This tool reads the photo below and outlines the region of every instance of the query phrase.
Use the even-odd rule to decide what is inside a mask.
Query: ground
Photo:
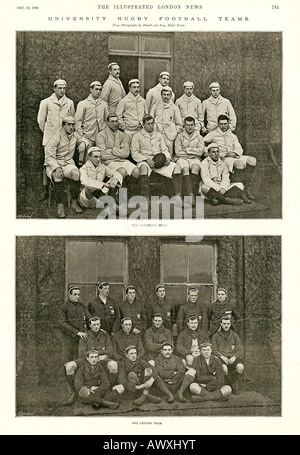
[[[281,204],[281,176],[277,169],[273,167],[260,170],[256,175],[256,181],[255,190],[256,199],[250,204],[244,204],[241,206],[235,206],[223,205],[213,206],[206,200],[204,206],[204,219],[230,218],[249,219],[276,219],[282,217]],[[70,208],[66,210],[66,219],[96,219],[102,209],[85,209],[82,214],[75,214]],[[41,210],[46,218],[56,218],[55,208],[55,204],[48,205],[48,200],[41,203]],[[172,208],[170,218],[174,218]],[[195,209],[193,209],[193,217],[195,217]],[[128,211],[129,216],[134,210]]]
[[[254,384],[245,378],[240,384],[240,395],[230,395],[228,402],[181,403],[175,402],[169,405],[163,397],[161,404],[145,404],[139,407],[134,406],[130,400],[122,400],[119,410],[110,410],[106,408],[101,408],[97,411],[93,410],[91,406],[84,406],[77,402],[71,406],[67,406],[63,405],[69,395],[64,380],[59,381],[55,385],[51,384],[42,386],[37,385],[17,387],[17,399],[16,414],[19,416],[87,416],[92,415],[107,416],[134,416],[138,417],[149,416],[281,416],[281,404],[280,387],[276,384]]]

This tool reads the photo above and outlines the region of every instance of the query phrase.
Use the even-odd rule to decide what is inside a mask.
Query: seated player
[[[232,131],[230,127],[229,119],[227,115],[218,115],[218,127],[216,130],[209,133],[205,136],[205,144],[213,142],[219,146],[220,158],[226,163],[231,174],[231,181],[237,182],[240,181],[244,184],[244,190],[249,200],[256,198],[252,194],[253,178],[257,162],[256,157],[244,155],[243,149],[236,135]]]
[[[200,178],[200,171],[201,161],[205,152],[205,147],[203,138],[200,134],[200,132],[195,130],[195,118],[189,116],[184,119],[183,127],[183,131],[178,134],[175,141],[175,154],[174,161],[180,166],[183,180],[183,185],[185,186],[187,195],[191,195],[193,199],[193,206],[195,203],[195,197],[198,193]]]
[[[166,342],[173,343],[172,334],[170,330],[164,327],[163,319],[161,313],[157,313],[153,315],[152,322],[152,327],[146,330],[144,336],[144,341],[147,354],[147,360],[152,364],[156,357],[160,354],[162,345]],[[155,361],[153,364],[155,366]]]
[[[232,391],[231,387],[225,383],[224,373],[221,362],[216,356],[212,355],[212,344],[205,340],[200,346],[201,355],[194,359],[193,368],[189,370],[189,376],[193,377],[189,388],[192,395],[190,400],[194,402],[201,401],[227,401]]]
[[[92,405],[93,409],[98,409],[101,407],[107,407],[111,409],[117,409],[119,406],[119,402],[114,401],[119,399],[119,392],[115,391],[116,390],[111,391],[110,384],[105,372],[99,361],[98,350],[91,350],[87,352],[84,364],[80,366],[75,375],[74,386],[80,400],[83,404]],[[120,390],[124,391],[124,388],[120,386]]]
[[[244,192],[244,186],[242,182],[231,183],[230,181],[229,170],[225,162],[220,159],[219,154],[219,147],[217,143],[212,143],[207,147],[208,157],[201,162],[201,177],[202,181],[200,184],[200,193],[210,200],[212,205],[224,204],[238,206],[244,203],[251,203],[251,202]]]
[[[184,364],[181,358],[173,354],[173,343],[167,341],[162,344],[160,351],[160,354],[156,357],[155,362],[155,367],[160,377],[164,382],[171,394],[167,400],[170,403],[174,401],[174,395],[180,401],[186,401],[181,399],[184,398],[176,394],[181,386],[186,374],[186,369]]]
[[[113,354],[113,358],[117,361],[123,360],[125,353],[125,349],[130,345],[136,346],[138,358],[143,359],[145,356],[145,352],[143,344],[139,334],[135,332],[134,333],[132,319],[129,317],[124,317],[121,321],[121,329],[112,335]]]
[[[195,315],[190,315],[187,319],[187,328],[180,333],[177,339],[176,352],[182,359],[187,368],[191,367],[194,363],[194,359],[200,355],[200,344],[208,338],[207,332],[199,328],[199,318]]]
[[[74,157],[76,147],[82,145],[85,147],[88,145],[88,141],[84,138],[80,137],[74,130],[75,117],[69,116],[65,116],[62,120],[62,125],[56,133],[50,138],[45,147],[45,159],[46,173],[48,177],[54,184],[54,197],[57,204],[57,216],[60,218],[65,218],[63,195],[64,190],[63,185],[64,178],[68,179],[70,184],[71,200],[71,209],[80,214],[82,211],[77,201],[80,184],[79,182],[80,178],[79,169],[75,166]]]
[[[109,380],[111,387],[115,390],[119,390],[113,388],[117,385],[118,364],[113,358],[113,349],[111,339],[108,333],[101,328],[101,321],[99,317],[91,317],[89,320],[89,325],[90,329],[87,333],[87,337],[79,339],[78,358],[68,362],[65,365],[65,376],[69,387],[71,391],[71,395],[69,400],[65,405],[72,405],[76,399],[76,395],[74,387],[74,379],[77,369],[85,363],[86,353],[91,349],[97,350],[98,354],[98,360],[103,367]]]
[[[85,164],[80,169],[80,180],[83,187],[79,195],[79,203],[84,208],[95,208],[98,198],[105,195],[112,196],[115,200],[117,199],[118,189],[122,184],[122,176],[116,171],[114,171],[101,163],[101,152],[98,146],[89,147],[88,154],[88,158]]]
[[[213,334],[212,339],[212,345],[213,353],[221,360],[224,372],[226,376],[234,394],[238,394],[238,382],[244,372],[244,364],[243,360],[244,354],[244,350],[240,339],[236,332],[231,329],[231,318],[228,316],[222,316],[220,322],[220,329]]]
[[[161,402],[161,398],[157,396],[150,394],[149,391],[154,384],[161,391],[170,399],[171,394],[160,377],[158,375],[154,367],[145,360],[139,358],[137,354],[137,348],[133,345],[125,347],[124,357],[120,362],[118,381],[123,385],[126,391],[137,393],[139,395],[133,402],[135,405],[140,406],[148,400],[152,403],[156,403]],[[139,391],[143,391],[141,395]]]

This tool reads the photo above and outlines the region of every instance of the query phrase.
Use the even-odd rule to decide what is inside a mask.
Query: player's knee
[[[197,164],[193,164],[191,167],[191,173],[194,174],[198,175],[200,170],[200,166]]]
[[[116,361],[112,360],[108,362],[107,366],[109,373],[117,373],[118,371],[118,365]]]
[[[149,376],[150,377],[151,376],[153,372],[152,368],[146,368],[145,371],[145,376]]]
[[[191,393],[195,395],[200,395],[201,390],[201,386],[199,384],[195,383],[191,383],[189,388],[190,388]]]
[[[257,162],[257,161],[255,157],[248,156],[250,157],[247,157],[246,163],[251,166],[256,166]]]
[[[189,175],[189,168],[187,167],[183,167],[181,171],[184,176]]]
[[[65,366],[66,373],[67,375],[71,375],[74,374],[77,368],[77,366],[76,362],[72,361],[68,362]]]
[[[231,394],[232,390],[230,386],[228,385],[224,385],[220,390],[223,396],[227,396]]]
[[[70,171],[70,176],[71,180],[75,181],[79,181],[80,179],[80,174],[78,169],[72,169],[71,173]]]
[[[186,367],[191,367],[193,364],[194,358],[193,356],[189,354],[189,355],[186,356]]]
[[[239,170],[244,169],[245,166],[242,160],[237,159],[237,160],[234,161],[234,168],[239,169]]]
[[[180,165],[176,163],[173,171],[173,174],[179,174],[181,173],[181,169]]]
[[[244,365],[242,363],[238,363],[236,366],[236,372],[239,374],[243,374],[244,370]]]
[[[207,194],[209,192],[210,188],[208,185],[204,184],[201,186],[201,190],[203,194]]]
[[[140,175],[140,169],[137,167],[135,167],[132,171],[132,177],[137,179]]]
[[[196,370],[192,368],[189,368],[185,374],[190,376],[194,378],[196,375]]]
[[[233,186],[237,186],[236,187],[243,191],[244,190],[244,186],[242,182],[238,182]]]
[[[121,384],[119,384],[115,386],[111,389],[117,391],[120,395],[124,393],[125,389],[123,385]]]
[[[228,374],[228,369],[227,365],[223,364],[222,363],[223,370],[225,375],[227,376]]]
[[[140,167],[140,175],[148,175],[148,168],[147,164],[142,164]]]
[[[117,170],[122,176],[124,178],[126,177],[127,173],[126,169],[122,167],[118,168]]]

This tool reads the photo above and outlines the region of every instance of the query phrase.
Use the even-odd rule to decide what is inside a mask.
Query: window
[[[172,38],[170,34],[135,34],[122,33],[120,34],[111,34],[108,41],[110,60],[116,61],[120,65],[121,71],[120,77],[123,83],[125,90],[128,91],[128,81],[133,78],[138,78],[141,83],[141,95],[145,96],[148,90],[157,84],[159,75],[161,71],[166,71],[171,72],[172,42]]]
[[[212,244],[168,244],[161,245],[161,280],[167,287],[168,297],[173,300],[176,306],[178,306],[185,302],[187,297],[187,289],[195,285],[199,290],[199,301],[207,305],[214,300],[216,285],[216,247]]]
[[[127,286],[127,251],[126,244],[122,242],[97,241],[78,241],[71,241],[67,242],[66,264],[66,286],[73,284],[79,285],[81,289],[81,301],[86,304],[97,296],[97,284],[102,281],[108,281],[110,284],[110,296],[118,302],[123,301],[124,286]]]

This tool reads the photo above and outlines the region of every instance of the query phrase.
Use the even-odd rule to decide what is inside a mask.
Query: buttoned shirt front
[[[75,112],[74,104],[72,100],[63,95],[59,100],[54,92],[51,96],[41,101],[39,108],[37,119],[40,128],[43,133],[43,140],[42,145],[46,145],[49,141],[52,136],[58,131],[62,124],[62,118],[68,115],[74,116]]]
[[[202,136],[200,135],[199,131],[193,130],[192,134],[188,134],[184,129],[176,138],[175,143],[175,154],[179,159],[179,157],[184,158],[200,158],[203,154],[205,150],[204,140]]]
[[[103,188],[104,182],[105,177],[112,178],[116,178],[119,183],[119,187],[122,183],[122,176],[116,171],[114,171],[105,165],[100,162],[98,166],[94,166],[92,162],[89,159],[80,169],[80,180],[82,185],[93,190],[97,189],[101,190]]]
[[[228,190],[230,186],[230,182],[228,166],[219,158],[217,162],[214,162],[210,157],[206,157],[201,163],[201,176],[202,182],[217,191],[221,189]]]
[[[164,153],[167,159],[171,159],[170,154],[161,133],[154,131],[152,133],[148,133],[144,128],[137,133],[133,135],[131,145],[131,153],[132,157],[136,162],[140,162],[145,161],[149,158],[151,158],[158,153]]]
[[[116,113],[118,116],[121,128],[126,131],[131,132],[137,131],[141,128],[143,116],[147,113],[146,100],[139,95],[134,96],[130,91],[126,96],[119,101],[116,111]]]
[[[122,83],[120,79],[116,78],[111,75],[110,74],[108,78],[103,85],[100,98],[107,102],[108,108],[109,113],[115,113],[117,106],[119,102],[126,94]]]
[[[236,135],[229,129],[225,133],[218,127],[215,131],[208,133],[205,137],[205,142],[212,142],[216,143],[219,147],[219,154],[221,158],[227,157],[229,153],[234,153],[237,155],[236,158],[240,157],[243,153],[242,147]]]
[[[165,135],[167,139],[172,140],[176,138],[178,132],[182,126],[182,121],[179,109],[175,104],[171,101],[167,103],[160,102],[153,106],[151,110],[151,115],[153,116],[155,123],[155,130]]]
[[[78,103],[75,115],[75,130],[79,135],[84,137],[94,142],[98,132],[105,128],[106,123],[105,123],[108,113],[108,108],[107,103],[100,98],[96,99],[90,94],[86,99]]]
[[[191,116],[195,119],[195,129],[198,131],[203,127],[204,123],[201,100],[192,94],[189,98],[185,93],[180,98],[176,100],[175,105],[179,108],[183,122],[186,117]]]
[[[234,131],[236,127],[236,121],[237,121],[235,112],[231,103],[228,99],[224,98],[220,95],[216,98],[211,96],[207,99],[202,102],[202,107],[204,118],[206,117],[207,123],[207,130],[211,131],[215,130],[218,126],[218,116],[222,114],[227,116],[229,119],[230,130]]]
[[[104,163],[107,164],[114,161],[118,161],[122,162],[128,157],[130,153],[128,140],[125,134],[119,130],[113,131],[106,125],[105,129],[98,133],[96,137],[96,145],[100,148],[101,152],[101,158]]]

